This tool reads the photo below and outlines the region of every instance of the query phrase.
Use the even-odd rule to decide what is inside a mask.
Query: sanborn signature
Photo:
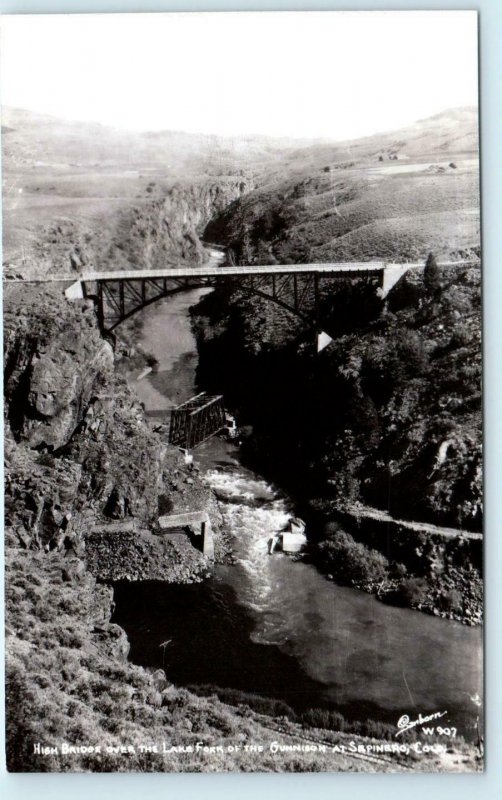
[[[400,717],[397,724],[398,730],[395,735],[396,737],[409,730],[417,726],[419,726],[441,718],[448,714],[447,710],[442,712],[436,712],[430,715],[424,716],[420,713],[418,718],[411,721],[409,716],[405,714]]]

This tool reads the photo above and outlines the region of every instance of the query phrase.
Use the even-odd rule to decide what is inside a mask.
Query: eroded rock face
[[[57,449],[66,443],[82,420],[83,414],[101,381],[113,368],[113,352],[110,344],[104,341],[97,348],[83,336],[76,338],[69,349],[63,334],[52,343],[47,352],[33,359],[26,421],[22,431],[32,447],[43,445]]]
[[[91,399],[113,369],[113,352],[110,344],[101,338],[95,326],[93,309],[85,306],[71,306],[54,298],[51,292],[40,290],[38,297],[34,292],[30,299],[33,303],[28,312],[25,305],[14,313],[6,313],[4,356],[5,372],[5,397],[10,426],[16,439],[27,441],[30,447],[57,450],[67,443],[82,420]]]
[[[108,255],[112,258],[114,269],[135,267],[139,265],[147,269],[162,268],[168,263],[184,261],[194,264],[202,264],[206,256],[200,237],[211,218],[216,215],[251,188],[250,183],[241,176],[213,181],[206,180],[185,185],[178,184],[169,189],[165,195],[153,198],[127,211],[117,225],[117,244],[112,244]]]

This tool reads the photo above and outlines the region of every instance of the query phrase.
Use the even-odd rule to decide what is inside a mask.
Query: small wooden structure
[[[222,395],[210,396],[203,392],[188,400],[176,408],[172,410],[169,433],[169,443],[187,449],[192,449],[215,434],[226,426],[226,416]]]

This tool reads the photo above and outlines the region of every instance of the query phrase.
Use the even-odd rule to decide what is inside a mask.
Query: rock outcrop
[[[22,296],[10,295],[6,306],[5,329],[6,491],[7,545],[29,549],[57,550],[87,561],[97,575],[112,580],[128,576],[132,579],[157,578],[190,580],[192,564],[194,577],[201,573],[202,556],[193,548],[183,554],[175,548],[161,549],[143,541],[139,566],[134,534],[127,547],[119,549],[106,569],[106,562],[95,564],[92,547],[86,555],[86,537],[100,520],[105,525],[115,520],[136,521],[138,530],[156,527],[161,502],[178,511],[215,509],[210,493],[195,474],[188,481],[181,453],[167,446],[148,425],[139,402],[133,397],[124,379],[115,373],[113,348],[99,334],[93,309],[86,302],[71,305],[55,291],[23,287]],[[179,562],[184,564],[178,575],[175,565]],[[70,570],[68,576],[78,577]]]
[[[64,307],[56,301],[54,310],[49,309],[55,297],[53,293],[42,291],[38,297],[30,293],[34,303],[28,307],[18,308],[15,314],[6,309],[4,337],[5,391],[8,402],[8,415],[14,437],[19,441],[24,441],[32,448],[56,450],[64,446],[81,423],[93,397],[113,370],[113,353],[111,345],[101,338],[95,324],[93,305],[83,304],[79,307]]]
[[[118,220],[116,234],[105,258],[116,269],[139,266],[149,269],[162,268],[168,263],[188,262],[192,264],[202,264],[206,256],[200,238],[209,220],[251,188],[250,182],[241,176],[217,180],[203,180],[186,184],[176,184],[165,192],[160,192],[123,214]]]

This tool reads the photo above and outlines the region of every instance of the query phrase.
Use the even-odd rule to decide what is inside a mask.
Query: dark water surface
[[[478,711],[476,696],[481,694],[481,630],[413,611],[384,605],[369,594],[330,583],[313,566],[280,554],[268,555],[267,542],[272,533],[283,528],[294,509],[290,500],[275,487],[240,465],[238,449],[215,437],[195,452],[207,480],[219,497],[225,526],[234,538],[235,565],[215,567],[214,576],[203,584],[176,586],[154,582],[117,584],[115,621],[125,629],[131,643],[131,659],[138,664],[164,667],[169,678],[178,685],[210,685],[249,692],[282,700],[296,710],[318,707],[337,709],[351,719],[373,719],[394,722],[405,712],[412,718],[437,711],[449,711],[442,721],[456,726],[463,735],[472,736]],[[171,350],[164,372],[136,384],[147,393],[154,387],[163,405],[170,379],[182,359],[186,370],[182,382],[178,381],[179,403],[192,393],[196,363],[195,346],[185,308],[194,303],[194,292],[184,308],[180,297],[144,312],[155,316],[143,329],[142,344],[148,349]],[[182,342],[184,350],[179,356],[172,352],[174,342]],[[150,411],[156,413],[154,395],[150,393]]]

